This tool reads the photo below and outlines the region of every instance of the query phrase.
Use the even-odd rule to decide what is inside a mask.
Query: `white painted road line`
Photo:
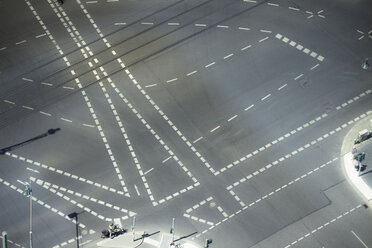
[[[153,84],[149,85],[144,86],[147,88],[156,86],[158,84]]]
[[[149,22],[143,22],[140,24],[145,25],[153,25],[155,23]]]
[[[216,127],[209,131],[211,132],[211,133],[215,131],[221,127],[219,126]]]
[[[295,78],[293,79],[296,80],[297,80],[303,76],[303,74],[301,74]]]
[[[64,121],[69,122],[71,123],[72,121],[68,119],[63,118],[59,118]]]
[[[145,175],[152,171],[154,168],[149,169],[148,171],[144,172],[144,176]]]
[[[251,45],[249,45],[244,47],[240,50],[243,51],[251,47]]]
[[[236,118],[238,115],[234,115],[234,116],[228,119],[228,123],[229,122]]]
[[[262,30],[264,29],[260,30],[260,32],[268,33],[272,33],[272,31],[266,30]]]
[[[31,110],[35,110],[33,108],[28,106],[22,105],[23,108]]]
[[[197,138],[197,139],[193,141],[194,144],[201,140],[203,137],[201,137]]]
[[[312,70],[318,67],[320,65],[318,64],[314,65],[314,66],[309,69]]]
[[[166,82],[166,83],[170,83],[175,81],[179,79],[178,78],[174,78],[172,79],[171,79],[167,81]]]
[[[88,127],[96,127],[93,125],[83,123],[82,125]]]
[[[286,84],[282,85],[282,86],[278,88],[279,91],[288,85]]]
[[[135,184],[134,187],[138,196],[140,196],[140,193],[137,186]]]
[[[25,78],[22,78],[22,80],[31,82],[35,82],[31,79]]]
[[[233,53],[232,53],[228,55],[224,57],[222,58],[225,59],[226,59],[234,55]]]
[[[1,49],[0,47],[0,51],[2,51],[8,48],[6,47],[2,47]]]
[[[195,26],[202,27],[206,27],[208,25],[204,24],[195,24]]]
[[[299,11],[300,9],[292,7],[287,7],[292,10]]]
[[[255,105],[253,104],[248,107],[244,109],[246,111],[250,109]]]
[[[215,64],[215,62],[213,62],[209,64],[204,67],[207,68]]]
[[[26,42],[26,40],[21,41],[14,44],[18,45]]]
[[[250,30],[250,28],[240,27],[237,28],[240,30]]]
[[[194,74],[198,71],[196,70],[195,70],[187,74],[185,75],[188,76],[189,76]]]
[[[41,111],[38,112],[44,115],[51,116],[51,114]]]
[[[26,183],[18,179],[17,178],[17,182],[19,182],[21,184],[26,185]]]
[[[267,95],[260,100],[263,101],[271,96],[271,94],[269,94]]]
[[[260,40],[258,41],[261,42],[267,40],[269,37],[266,37]]]
[[[2,100],[6,103],[13,104],[14,106],[15,103],[11,101],[7,100]]]
[[[34,37],[36,38],[40,38],[47,35],[46,34],[45,32],[44,34],[41,34]]]
[[[368,247],[360,238],[352,229],[351,232],[361,243],[362,243],[364,247],[368,248]]]
[[[170,155],[169,157],[163,160],[162,163],[164,163],[168,161],[171,157]]]
[[[126,25],[126,23],[114,23],[114,25]]]
[[[33,172],[37,173],[41,173],[40,172],[34,169],[32,169],[28,167],[26,169]]]

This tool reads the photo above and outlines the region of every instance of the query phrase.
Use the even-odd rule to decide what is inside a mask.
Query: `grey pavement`
[[[101,240],[101,231],[114,221],[130,231],[134,215],[136,219],[135,234],[160,232],[144,240],[140,248],[169,247],[172,218],[176,219],[175,238],[188,237],[178,242],[183,248],[202,248],[207,238],[213,238],[211,248],[234,247],[275,248],[304,247],[345,248],[372,247],[371,202],[359,190],[346,170],[345,156],[351,151],[352,141],[360,129],[369,126],[372,118],[372,71],[360,68],[362,63],[372,50],[371,1],[314,1],[196,0],[163,0],[141,1],[119,0],[65,0],[61,6],[55,0],[37,1],[0,1],[0,150],[46,132],[49,128],[61,128],[59,132],[0,155],[0,229],[8,231],[9,247],[29,247],[29,199],[23,193],[25,183],[30,181],[33,189],[33,247],[76,247],[75,224],[67,215],[79,212],[80,247],[134,247],[131,232],[112,240]],[[366,152],[367,168],[359,178],[370,185],[372,163],[371,140],[358,145],[358,150]]]

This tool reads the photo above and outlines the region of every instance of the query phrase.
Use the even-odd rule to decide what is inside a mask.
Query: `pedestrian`
[[[109,238],[112,239],[113,238],[114,224],[112,223],[110,224],[109,225],[109,230],[108,228],[109,234]]]
[[[352,152],[353,158],[357,153],[357,149],[354,145],[353,147]]]

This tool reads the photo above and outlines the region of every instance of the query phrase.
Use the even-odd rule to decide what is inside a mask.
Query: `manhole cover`
[[[332,103],[328,102],[324,104],[323,107],[327,113],[328,112],[329,112],[333,110],[333,106]]]
[[[216,204],[215,202],[210,202],[210,204],[209,204],[211,208],[213,208],[217,205]]]
[[[310,81],[307,77],[304,77],[300,79],[299,82],[302,88],[306,88],[310,86],[311,82]]]

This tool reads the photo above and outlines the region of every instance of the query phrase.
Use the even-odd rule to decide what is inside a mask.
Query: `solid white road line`
[[[352,229],[351,232],[364,246],[364,247],[368,248],[368,247],[359,237]]]

